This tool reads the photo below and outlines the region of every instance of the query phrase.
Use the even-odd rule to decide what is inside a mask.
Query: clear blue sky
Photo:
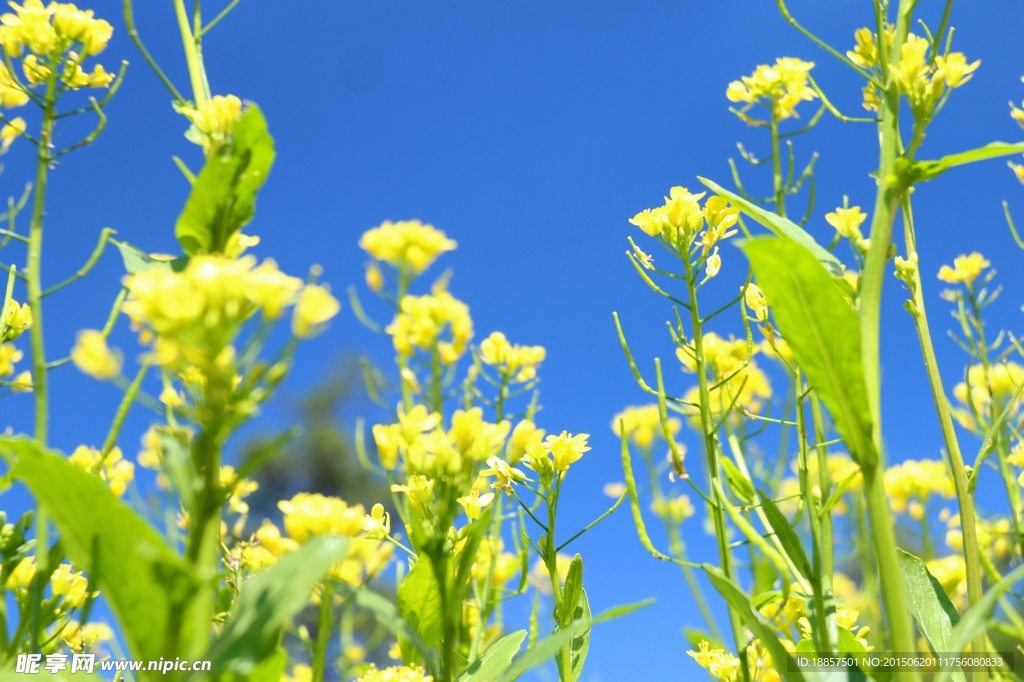
[[[362,278],[363,256],[355,244],[361,232],[383,220],[416,217],[436,224],[459,242],[459,250],[442,261],[457,273],[451,288],[472,307],[479,337],[499,328],[514,339],[550,348],[543,372],[543,422],[550,428],[592,433],[593,450],[572,472],[562,527],[570,531],[605,508],[601,485],[622,478],[608,420],[624,405],[642,400],[617,346],[610,311],[620,310],[641,363],[673,353],[662,322],[671,312],[639,281],[624,257],[629,215],[656,202],[671,184],[694,185],[698,173],[729,183],[727,161],[739,139],[762,151],[763,139],[731,117],[723,95],[727,82],[780,55],[817,61],[814,74],[840,108],[858,115],[860,82],[782,22],[770,1],[675,2],[583,0],[500,2],[246,2],[208,38],[207,59],[215,93],[232,92],[262,105],[277,141],[278,161],[250,231],[264,238],[258,254],[272,255],[291,273],[319,262],[338,292]],[[109,109],[110,126],[97,145],[71,156],[53,173],[44,273],[49,283],[64,277],[83,263],[104,225],[149,251],[173,251],[173,224],[188,189],[169,158],[176,153],[198,165],[198,151],[182,138],[184,127],[158,82],[129,44],[115,1],[93,2],[118,28],[104,60],[111,69],[122,56],[132,63],[122,91]],[[654,595],[658,605],[595,631],[586,680],[681,679],[694,672],[680,629],[698,618],[677,571],[646,556],[624,510],[579,543],[594,610]],[[1002,220],[999,201],[1010,198],[1024,218],[1024,191],[999,161],[943,177],[916,192],[922,260],[934,324],[948,322],[933,273],[960,252],[978,249],[990,256],[1009,292],[991,313],[998,322],[1019,330],[1021,261]],[[1024,6],[1009,0],[973,0],[956,6],[957,48],[984,61],[974,80],[954,97],[927,139],[924,156],[959,151],[991,140],[1023,137],[1008,116],[1007,100],[1024,98],[1019,34]],[[938,456],[940,443],[909,318],[903,313],[897,281],[889,280],[884,341],[886,434],[892,459]],[[826,120],[799,144],[803,156],[818,149],[819,211],[809,229],[823,241],[832,235],[820,216],[847,195],[867,209],[873,197],[874,131]],[[120,394],[67,368],[54,374],[54,444],[63,448],[101,440]],[[47,314],[49,355],[65,353],[77,328],[100,326],[119,285],[120,261],[111,252],[86,283],[55,297]],[[307,345],[282,396],[299,394],[342,354],[365,351],[383,361],[387,350],[346,311],[326,335]],[[793,12],[844,50],[855,28],[870,23],[870,1],[792,1]],[[182,86],[185,76],[168,3],[137,2],[138,25],[153,52]],[[30,174],[27,146],[6,157],[2,193],[13,195]],[[960,351],[938,331],[939,355],[950,387],[962,372]],[[4,398],[4,422],[27,430],[28,397]],[[715,552],[696,523],[686,530],[693,555],[711,561]],[[122,444],[131,453],[147,421],[140,413],[130,424]],[[726,246],[724,279],[743,271],[741,254]],[[692,453],[700,451],[692,433],[683,434]],[[684,377],[669,377],[680,391]]]

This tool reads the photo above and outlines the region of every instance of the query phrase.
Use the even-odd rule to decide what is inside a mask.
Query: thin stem
[[[314,651],[312,663],[313,682],[323,682],[325,678],[330,629],[331,629],[333,592],[328,584],[322,583],[320,587],[320,600],[316,639],[314,645]]]
[[[968,608],[982,599],[982,571],[974,500],[970,490],[964,460],[956,432],[946,392],[943,386],[928,321],[917,249],[915,227],[910,196],[903,199],[903,216],[907,258],[919,264],[914,270],[912,299],[913,305],[913,317],[934,403],[939,420],[945,447],[952,475],[958,503],[962,529],[963,553],[965,559]],[[985,652],[984,637],[979,637],[975,644],[976,651]]]

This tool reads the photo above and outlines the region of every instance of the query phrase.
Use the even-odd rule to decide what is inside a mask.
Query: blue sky
[[[261,104],[277,142],[278,160],[250,231],[264,238],[257,254],[273,256],[293,274],[319,262],[337,291],[362,279],[363,255],[355,245],[361,232],[385,219],[418,218],[437,224],[460,244],[442,263],[454,269],[453,292],[471,305],[479,338],[498,328],[515,340],[549,347],[543,374],[544,426],[592,434],[593,451],[572,472],[562,528],[571,531],[607,506],[599,488],[622,477],[608,420],[624,405],[641,401],[616,340],[610,312],[620,311],[641,364],[673,354],[663,323],[671,311],[640,282],[624,257],[629,215],[656,202],[674,184],[694,186],[696,174],[729,182],[727,161],[739,140],[762,152],[765,140],[727,113],[726,83],[779,55],[815,60],[815,77],[840,109],[858,116],[860,82],[786,25],[770,1],[677,2],[582,0],[498,2],[311,2],[293,5],[247,0],[209,37],[206,56],[215,93],[231,92]],[[52,174],[44,278],[53,283],[80,267],[104,225],[149,251],[173,251],[173,225],[188,189],[169,157],[200,161],[165,93],[130,44],[114,1],[96,7],[118,28],[103,61],[112,69],[122,56],[132,62],[123,89],[109,109],[109,129],[94,146],[68,157]],[[676,570],[645,555],[624,510],[579,543],[594,610],[654,595],[658,605],[595,631],[586,680],[675,679],[693,671],[680,630],[698,618]],[[962,356],[943,331],[949,321],[932,275],[958,253],[978,249],[990,256],[1008,292],[991,312],[996,325],[1019,329],[1020,257],[1004,225],[999,201],[1011,198],[1024,220],[1024,191],[1000,161],[947,175],[916,193],[921,258],[944,376],[951,387],[962,371]],[[1008,116],[1007,100],[1024,98],[1019,36],[1024,6],[1009,0],[975,0],[955,8],[956,48],[984,61],[974,80],[954,97],[925,141],[925,157],[1023,136]],[[890,457],[938,457],[940,441],[910,320],[901,307],[902,292],[891,279],[885,304],[884,372]],[[876,145],[871,126],[849,127],[828,118],[797,146],[802,157],[818,150],[818,211],[808,228],[823,241],[832,235],[821,215],[850,194],[852,203],[871,206]],[[70,366],[54,374],[53,442],[60,448],[101,441],[120,395],[115,388],[83,378]],[[100,326],[119,285],[119,258],[110,252],[86,283],[56,296],[47,312],[49,355],[69,350],[76,328]],[[388,349],[345,312],[325,335],[307,345],[281,398],[297,395],[345,353],[365,352],[384,362]],[[792,1],[792,11],[825,38],[846,50],[855,28],[871,22],[868,0]],[[136,21],[151,50],[182,88],[186,82],[169,3],[139,3]],[[5,157],[3,193],[14,195],[31,174],[27,145]],[[3,422],[28,429],[28,397],[5,397]],[[695,523],[686,532],[693,556],[712,561],[714,549]],[[736,282],[745,268],[739,251],[725,247],[722,282]],[[140,412],[129,424],[122,445],[131,453],[148,421]],[[698,442],[688,431],[682,438],[696,454]],[[685,389],[685,377],[669,376],[670,385]],[[924,13],[934,15],[941,3],[925,2]],[[755,187],[766,178],[747,173]]]

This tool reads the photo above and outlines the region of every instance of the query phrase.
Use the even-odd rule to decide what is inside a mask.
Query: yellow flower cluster
[[[1021,408],[1022,398],[1017,393],[1018,389],[1024,381],[1024,367],[1014,362],[1003,362],[986,367],[980,364],[969,366],[966,375],[966,381],[958,383],[953,390],[953,395],[960,404],[953,414],[965,428],[974,431],[979,430],[978,416],[985,418],[1009,408],[1006,419],[1012,421]]]
[[[611,426],[614,433],[620,437],[624,434],[628,440],[644,450],[651,447],[655,440],[663,436],[663,428],[658,405],[651,404],[642,406],[629,406],[613,418]],[[669,418],[667,424],[669,432],[674,435],[681,429],[681,421],[675,418]]]
[[[849,208],[839,207],[825,216],[827,222],[835,229],[838,234],[849,241],[862,251],[868,250],[869,242],[864,237],[861,230],[861,226],[868,217],[858,205]]]
[[[729,84],[725,95],[729,101],[751,105],[758,103],[764,104],[771,110],[773,118],[777,121],[798,117],[797,108],[801,102],[814,100],[818,96],[811,86],[809,74],[815,64],[795,58],[783,57],[776,60],[773,65],[758,65],[753,73]]]
[[[565,430],[558,435],[550,435],[541,443],[535,443],[528,449],[523,461],[530,468],[542,475],[553,473],[559,475],[567,471],[571,465],[581,459],[583,455],[591,449],[588,444],[589,434],[571,434]]]
[[[481,540],[476,553],[472,567],[472,574],[475,580],[484,580],[490,575],[494,585],[503,585],[513,578],[520,569],[519,558],[513,553],[505,552],[503,543],[499,538],[496,542],[489,537],[485,537]]]
[[[0,128],[0,155],[5,154],[10,148],[16,139],[25,133],[27,125],[23,118],[18,117],[11,120]]]
[[[1014,535],[1012,520],[1003,516],[991,519],[977,519],[977,534],[978,544],[983,555],[994,561],[1005,561],[1013,556],[1016,545]],[[945,541],[947,547],[954,552],[959,553],[963,551],[963,536],[961,526],[961,520],[958,514],[948,517]]]
[[[708,640],[703,640],[698,643],[698,647],[696,651],[691,650],[687,652],[700,666],[707,670],[713,679],[719,682],[734,682],[740,678],[740,660],[734,655],[723,648],[712,648]]]
[[[757,365],[753,359],[758,347],[748,349],[747,340],[734,338],[724,339],[711,331],[702,337],[702,347],[707,367],[715,382],[710,391],[709,400],[712,416],[717,419],[734,406],[738,409],[755,414],[761,412],[763,401],[771,396],[771,386],[767,376]],[[692,342],[677,349],[677,356],[686,372],[696,372],[696,352]],[[685,401],[694,405],[700,405],[699,386],[693,386],[684,396]],[[698,409],[689,405],[686,410],[693,420],[698,418]]]
[[[78,369],[88,375],[101,380],[109,380],[119,376],[122,368],[123,358],[119,351],[110,349],[107,344],[106,336],[101,332],[96,330],[82,330],[77,334],[76,343],[71,352],[71,358]]]
[[[715,196],[709,197],[702,208],[700,201],[705,197],[706,192],[694,194],[682,186],[673,186],[661,206],[643,210],[628,221],[652,237],[661,236],[680,251],[687,254],[694,239],[698,235],[703,254],[707,256],[718,242],[734,235],[739,213],[738,209],[730,205],[723,197]],[[705,223],[708,228],[700,232]]]
[[[307,338],[321,331],[325,323],[338,312],[340,305],[322,285],[308,284],[281,272],[271,259],[257,265],[255,259],[249,256],[235,259],[214,255],[201,255],[192,258],[182,272],[156,268],[126,277],[125,285],[130,293],[123,310],[141,331],[141,341],[152,344],[156,361],[163,366],[180,371],[190,367],[206,367],[212,362],[229,365],[233,360],[231,344],[242,323],[258,311],[268,320],[278,319],[287,307],[293,306],[293,333],[299,338]]]
[[[334,565],[329,573],[332,578],[353,585],[359,585],[382,570],[392,558],[393,546],[382,540],[362,505],[349,505],[339,498],[315,493],[300,493],[287,500],[280,501],[278,506],[282,513],[286,536],[271,521],[265,521],[254,535],[253,541],[237,548],[241,563],[251,570],[258,570],[274,564],[279,558],[296,550],[303,543],[313,538],[326,535],[338,535],[351,538],[346,556]]]
[[[456,362],[465,352],[473,336],[473,325],[468,306],[444,290],[433,294],[418,296],[407,295],[401,299],[398,313],[386,331],[392,338],[395,350],[399,355],[410,356],[418,349],[437,352],[442,362],[449,364]],[[441,340],[447,330],[449,339]]]
[[[0,317],[0,342],[4,342],[17,339],[33,325],[33,317],[31,307],[27,304],[20,304],[12,298]]]
[[[393,666],[383,669],[379,669],[372,663],[369,669],[356,679],[356,682],[433,682],[433,677],[427,674],[421,666]]]
[[[386,262],[402,272],[417,275],[426,270],[442,253],[456,249],[457,243],[449,238],[445,233],[431,225],[415,220],[393,222],[387,221],[363,234],[359,244],[371,257],[378,261]]]
[[[227,139],[231,132],[237,120],[241,117],[243,108],[241,99],[234,95],[216,95],[194,107],[182,107],[180,111],[192,124],[199,133],[204,147],[209,151],[219,143]]]
[[[429,412],[425,406],[417,405],[407,411],[400,405],[398,409],[398,422],[394,424],[378,424],[373,427],[373,434],[381,463],[387,469],[397,469],[400,455],[408,474],[433,478],[453,476],[471,468],[473,463],[486,461],[500,452],[511,429],[510,421],[492,423],[484,421],[482,409],[478,407],[453,412],[450,429],[444,430],[439,414]]]
[[[890,467],[885,471],[884,486],[892,508],[898,513],[907,513],[916,520],[924,519],[925,506],[930,498],[935,497],[950,499],[955,495],[953,480],[945,463],[937,460],[908,460]]]
[[[134,479],[135,472],[133,463],[123,458],[122,451],[116,446],[104,455],[100,450],[83,445],[77,447],[69,457],[70,462],[80,469],[98,476],[107,483],[111,491],[118,497],[123,496],[127,489],[128,484]]]
[[[113,640],[114,636],[113,630],[106,623],[89,623],[83,626],[77,621],[69,621],[60,631],[60,638],[73,652],[94,651],[99,644]]]
[[[651,506],[651,511],[671,525],[678,525],[694,515],[695,509],[689,497],[685,495],[680,495],[675,497],[666,499],[657,499],[652,501]]]
[[[23,4],[9,3],[13,11],[0,16],[0,45],[8,58],[18,58],[28,51],[22,62],[25,79],[30,87],[50,80],[57,72],[63,86],[70,89],[85,87],[108,88],[114,77],[98,64],[88,74],[83,70],[82,63],[85,58],[99,54],[105,49],[113,33],[113,27],[109,22],[95,18],[92,10],[82,10],[70,3],[51,2],[45,5],[39,0],[24,0]],[[28,94],[5,66],[0,68],[0,106],[9,107],[21,106],[28,101]]]
[[[23,353],[15,345],[6,342],[15,340],[32,326],[33,320],[31,308],[26,304],[21,306],[15,299],[10,299],[7,306],[0,315],[0,378],[14,375],[16,371],[15,365],[23,359]],[[26,370],[17,375],[7,384],[14,393],[32,391],[32,373]]]
[[[88,590],[89,582],[83,573],[74,571],[73,567],[69,564],[63,563],[56,568],[50,578],[51,591],[54,596],[62,598],[62,605],[66,608],[81,608],[88,597],[99,595],[95,592],[90,594]]]
[[[939,269],[938,278],[942,281],[952,284],[962,284],[969,287],[974,283],[991,264],[981,253],[973,252],[969,254],[957,256],[952,267],[948,265],[944,265]]]
[[[535,379],[537,375],[537,368],[544,360],[546,356],[546,349],[541,346],[529,346],[510,343],[502,332],[494,332],[480,343],[480,359],[484,364],[497,367],[502,375],[510,378],[513,382],[522,383]]]

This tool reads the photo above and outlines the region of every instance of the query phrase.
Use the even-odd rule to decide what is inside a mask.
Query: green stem
[[[912,299],[913,309],[912,313],[935,407],[938,417],[957,497],[962,530],[963,554],[965,559],[968,608],[982,599],[982,570],[977,532],[977,519],[973,496],[970,490],[966,468],[956,432],[947,395],[943,386],[929,326],[923,289],[911,201],[909,197],[903,201],[904,227],[907,257],[912,260],[918,260],[918,266],[914,271],[914,278]],[[984,638],[978,638],[975,647],[984,646]],[[980,653],[985,648],[976,648]]]
[[[43,105],[41,129],[37,149],[37,163],[27,258],[27,299],[34,320],[29,334],[32,353],[32,377],[35,413],[34,430],[35,439],[42,446],[46,447],[48,435],[48,416],[47,369],[44,339],[41,274],[45,205],[49,167],[52,160],[52,143],[56,112],[57,80],[53,74],[48,83]],[[37,651],[39,643],[40,611],[44,576],[49,575],[49,523],[46,507],[39,505],[36,514],[36,553],[37,575],[33,582],[32,597],[30,608],[31,640],[32,651]]]
[[[701,432],[713,502],[710,506],[718,548],[721,571],[730,579],[733,575],[731,555],[728,540],[723,501],[720,495],[721,481],[719,454],[711,410],[710,395],[703,344],[703,332],[693,268],[686,253],[681,255],[686,269],[686,278],[689,297],[689,309],[693,331],[694,359],[699,391]],[[729,607],[729,613],[736,649],[740,658],[745,677],[749,675],[744,647],[745,639],[743,626],[738,615]]]
[[[313,682],[323,682],[325,678],[329,640],[332,618],[332,605],[333,593],[328,584],[323,583],[321,587],[319,615],[317,623],[317,631],[312,662]]]
[[[547,532],[545,538],[545,564],[550,580],[555,607],[556,623],[560,619],[564,606],[561,582],[557,569],[557,550],[555,538],[555,525],[560,483],[557,477],[561,475],[556,473],[556,478],[549,495],[547,504],[548,516]],[[567,642],[559,651],[557,661],[560,681],[564,682],[572,680],[571,649],[571,642]]]
[[[770,131],[773,174],[773,191],[776,207],[776,211],[781,217],[786,217],[785,200],[785,189],[783,184],[782,171],[782,165],[780,153],[780,140],[778,128],[778,118],[773,104],[771,110]]]
[[[856,453],[865,476],[865,490],[884,606],[893,650],[910,653],[916,650],[916,640],[906,601],[892,517],[884,487],[884,443],[882,425],[880,348],[880,320],[882,293],[892,239],[892,228],[900,198],[906,190],[896,172],[899,137],[899,116],[900,93],[890,77],[884,88],[881,123],[881,144],[877,192],[868,254],[863,269],[860,300],[861,352],[867,395],[873,430],[871,452]],[[902,46],[908,34],[912,11],[917,0],[900,0],[893,46],[889,57],[893,67],[898,66]],[[921,678],[916,670],[895,673],[895,680],[917,680]]]
[[[209,98],[206,82],[205,70],[203,65],[198,43],[192,31],[188,14],[185,7],[184,0],[174,0],[176,16],[183,43],[187,67],[193,91],[193,96],[197,107],[205,103]]]

